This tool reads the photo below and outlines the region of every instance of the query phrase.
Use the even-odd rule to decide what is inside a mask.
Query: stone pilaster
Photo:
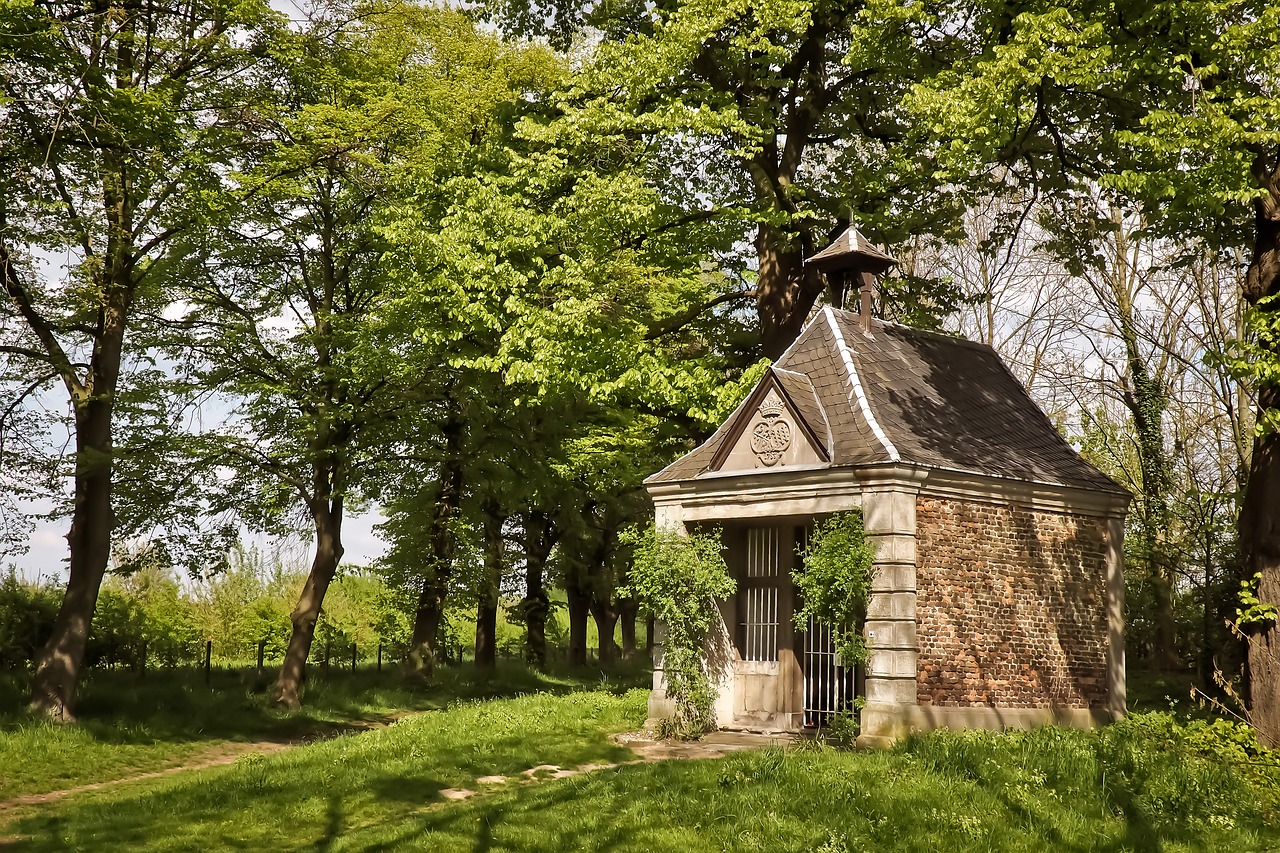
[[[674,714],[674,707],[666,692],[663,651],[665,634],[665,624],[655,621],[655,638],[652,651],[653,677],[652,688],[648,701],[648,718],[646,725],[651,728],[655,726],[659,720],[671,718]],[[674,530],[683,534],[687,532],[683,517],[683,506],[677,503],[656,503],[655,508],[655,527],[660,530]]]
[[[1127,712],[1126,666],[1124,636],[1124,610],[1125,584],[1123,574],[1123,551],[1124,519],[1123,515],[1107,517],[1107,550],[1106,554],[1107,588],[1106,610],[1107,620],[1107,641],[1108,710],[1113,719],[1121,719]]]
[[[920,481],[909,472],[903,475],[865,482],[862,491],[864,524],[869,541],[876,549],[875,568],[865,630],[870,655],[866,668],[866,705],[862,711],[860,745],[885,745],[901,734],[917,701],[916,570],[916,501]]]

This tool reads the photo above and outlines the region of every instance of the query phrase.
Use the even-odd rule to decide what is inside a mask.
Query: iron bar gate
[[[831,628],[810,616],[804,634],[804,724],[806,728],[818,728],[826,725],[835,714],[852,709],[857,687],[856,667],[845,667],[839,663]]]

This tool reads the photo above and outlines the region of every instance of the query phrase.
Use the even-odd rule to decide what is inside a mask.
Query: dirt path
[[[152,771],[51,791],[20,796],[0,801],[0,821],[8,819],[14,812],[26,807],[54,802],[80,793],[213,767],[229,765],[248,754],[271,754],[321,740],[387,727],[398,720],[417,712],[406,712],[387,716],[372,720],[360,720],[337,724],[321,724],[307,734],[299,737],[245,742],[235,741],[220,742],[189,756],[172,765]]]
[[[697,741],[670,741],[658,740],[648,731],[620,733],[610,739],[636,753],[641,757],[627,761],[583,765],[573,768],[563,768],[557,765],[537,765],[512,776],[499,775],[479,777],[476,781],[477,785],[492,790],[497,786],[513,781],[524,784],[546,779],[559,779],[622,766],[671,760],[722,758],[728,753],[777,745],[789,745],[794,742],[794,735],[774,735],[740,732],[714,732]],[[449,788],[440,792],[440,796],[449,801],[468,799],[483,792],[466,788]]]

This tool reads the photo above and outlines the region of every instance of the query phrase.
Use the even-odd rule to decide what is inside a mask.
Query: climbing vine
[[[667,696],[673,701],[675,716],[670,722],[670,733],[680,737],[694,737],[714,728],[714,691],[706,653],[711,630],[721,618],[715,600],[733,595],[736,585],[728,573],[719,532],[684,534],[676,530],[651,527],[643,530],[631,530],[622,539],[635,549],[627,587],[618,594],[634,598],[664,626],[663,665]]]
[[[861,512],[854,510],[837,514],[815,524],[807,546],[802,550],[803,566],[792,574],[804,605],[794,613],[795,626],[803,630],[811,616],[831,626],[836,649],[845,665],[866,662],[868,651],[860,629],[865,618],[873,575],[874,548],[866,539]]]

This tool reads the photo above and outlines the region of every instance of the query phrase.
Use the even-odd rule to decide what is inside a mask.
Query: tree
[[[444,434],[420,434],[402,444],[399,455],[419,460],[428,485],[398,490],[389,530],[398,544],[389,568],[412,584],[414,552],[431,555],[422,565],[415,670],[429,666],[444,600],[455,577],[460,529],[481,530],[484,504],[498,499],[504,517],[538,518],[545,533],[526,555],[535,633],[545,618],[542,570],[554,549],[563,550],[567,517],[605,502],[589,473],[623,456],[629,459],[675,449],[741,399],[733,360],[718,344],[718,329],[738,325],[698,309],[721,298],[728,280],[707,262],[729,238],[719,224],[685,220],[684,210],[668,202],[646,177],[657,169],[646,147],[617,129],[605,132],[555,112],[532,95],[511,134],[478,147],[473,170],[441,182],[428,175],[417,184],[390,232],[405,273],[392,311],[416,330],[405,357],[418,364],[435,392],[429,404]],[[418,210],[436,205],[446,212],[435,229],[422,229]],[[631,490],[653,466],[627,463]],[[592,600],[588,581],[573,612],[586,614]]]
[[[208,366],[201,381],[241,401],[227,430],[209,440],[210,454],[239,472],[233,487],[260,523],[276,523],[299,508],[315,533],[312,567],[291,617],[292,634],[274,691],[277,703],[296,708],[303,671],[326,594],[343,557],[342,524],[349,503],[360,498],[366,470],[410,412],[418,370],[430,366],[405,360],[411,331],[389,307],[398,273],[385,224],[402,209],[407,174],[438,182],[466,165],[466,152],[484,122],[506,108],[542,69],[538,52],[509,49],[481,33],[460,13],[390,2],[331,8],[290,39],[281,39],[273,53],[277,90],[274,100],[242,118],[247,134],[244,159],[237,177],[244,215],[216,236],[207,275],[192,291],[182,341],[196,348]],[[437,204],[414,208],[420,224],[441,213]]]
[[[122,373],[136,353],[134,333],[145,316],[163,309],[189,270],[183,238],[217,209],[233,136],[226,120],[229,105],[253,102],[254,70],[271,22],[265,3],[194,0],[167,5],[126,2],[6,3],[0,12],[0,261],[5,297],[0,316],[6,334],[0,352],[21,378],[17,401],[52,382],[60,383],[69,398],[74,436],[69,578],[53,634],[39,656],[32,694],[33,709],[56,719],[70,719],[96,601],[111,550],[114,508],[113,479],[121,449],[117,418]],[[59,280],[46,259],[68,257],[67,274]]]
[[[543,27],[562,37],[584,25],[605,37],[565,108],[591,129],[618,128],[647,145],[666,172],[656,183],[667,199],[684,207],[688,219],[718,219],[736,231],[740,244],[724,256],[724,268],[736,271],[739,289],[725,299],[754,301],[758,330],[753,351],[775,359],[793,340],[828,285],[838,305],[842,289],[802,263],[842,230],[853,214],[870,234],[891,242],[923,230],[946,231],[962,210],[960,186],[939,184],[900,101],[914,83],[945,67],[967,34],[927,4],[914,4],[876,18],[865,13],[869,4],[822,0],[744,4],[683,0],[664,0],[658,3],[502,2],[490,6],[512,33]],[[901,278],[898,297],[910,301],[923,283]],[[743,242],[755,248],[751,258],[737,257]],[[937,296],[946,284],[932,281],[924,286]]]

